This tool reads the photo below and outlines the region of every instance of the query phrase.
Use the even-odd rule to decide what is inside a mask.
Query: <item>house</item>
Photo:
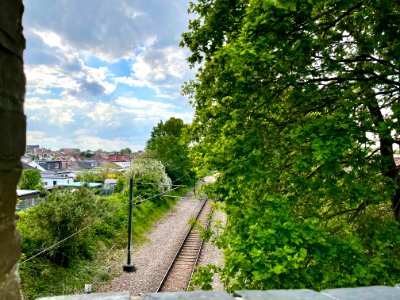
[[[89,169],[98,167],[98,163],[97,160],[96,160],[90,159],[92,160],[81,160],[81,161],[84,165],[86,169]]]
[[[69,156],[72,155],[76,154],[79,155],[79,149],[69,148],[61,148],[60,150],[61,154]]]
[[[34,150],[34,154],[41,160],[50,160],[54,157],[54,153],[51,151],[46,149],[40,148],[35,148]]]
[[[21,190],[17,189],[17,195],[18,199],[17,203],[16,208],[17,211],[26,209],[39,203],[41,195],[41,192],[37,190]]]
[[[100,153],[96,153],[94,157],[92,159],[97,161],[98,166],[101,166],[114,165],[113,163],[108,160],[106,156],[105,156]]]
[[[132,158],[127,154],[122,155],[118,154],[113,154],[108,157],[108,159],[109,161],[114,163],[122,168],[128,168],[130,167]]]
[[[42,172],[41,175],[41,180],[45,185],[45,187],[61,186],[66,184],[70,184],[74,182],[74,180],[73,176],[68,175],[64,174],[59,174],[51,172]]]
[[[43,161],[37,161],[38,164],[46,170],[56,171],[57,170],[61,170],[62,168],[62,161],[58,160],[47,160]]]
[[[44,168],[35,161],[32,161],[28,163],[29,166],[34,168],[35,169],[40,170],[38,171],[44,172],[47,170]]]

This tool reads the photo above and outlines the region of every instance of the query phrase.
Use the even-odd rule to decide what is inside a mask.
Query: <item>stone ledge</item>
[[[158,293],[150,293],[139,296],[130,296],[129,292],[117,293],[91,294],[87,294],[67,296],[59,296],[36,299],[39,300],[236,300],[326,300],[400,300],[400,284],[394,287],[379,286],[332,289],[325,290],[318,292],[306,289],[290,290],[267,290],[263,291],[259,290],[235,291],[232,296],[224,292],[209,291]]]
[[[117,293],[104,293],[82,294],[78,295],[62,296],[55,296],[51,297],[39,298],[36,300],[131,300],[131,297],[129,292],[121,292]]]

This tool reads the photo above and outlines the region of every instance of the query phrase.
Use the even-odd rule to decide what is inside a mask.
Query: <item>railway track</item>
[[[203,245],[203,241],[198,231],[194,230],[194,226],[191,226],[180,247],[157,290],[159,292],[186,291],[188,287],[195,268],[199,259]],[[209,219],[208,216],[212,209],[210,204],[206,199],[196,217],[202,226],[208,226]]]

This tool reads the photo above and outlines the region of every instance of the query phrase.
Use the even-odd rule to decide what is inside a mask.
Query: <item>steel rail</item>
[[[201,244],[199,248],[196,260],[190,276],[189,282],[186,289],[187,290],[190,286],[193,275],[195,271],[196,266],[197,266],[200,260],[201,253],[204,245],[204,239],[201,239]],[[213,210],[213,207],[211,210],[211,215],[207,218],[207,222],[206,227],[208,230],[211,222]]]
[[[160,292],[163,290],[164,286],[171,274],[171,272],[179,257],[184,247],[188,242],[188,239],[191,235],[195,225],[194,223],[189,229],[184,238],[175,255],[164,276],[163,277],[161,282],[156,291],[156,292]],[[198,262],[204,242],[201,238],[201,242],[200,247],[197,252],[194,265],[192,267],[191,273],[185,289],[186,290],[189,285],[191,278],[192,274],[193,276],[194,269]],[[195,218],[197,221],[207,204],[208,200],[206,198],[202,204],[200,209]]]

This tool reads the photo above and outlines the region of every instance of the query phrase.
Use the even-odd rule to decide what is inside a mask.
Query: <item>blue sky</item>
[[[193,112],[185,97],[180,94],[182,84],[194,77],[194,71],[190,69],[186,60],[189,51],[178,46],[182,32],[187,31],[188,17],[187,12],[188,0],[24,0],[25,9],[23,23],[27,46],[24,54],[27,89],[25,104],[25,112],[28,120],[27,143],[54,149],[65,147],[74,147],[84,149],[118,150],[129,146],[133,150],[143,149],[153,127],[160,121],[175,117],[182,118],[187,124],[192,120]]]

